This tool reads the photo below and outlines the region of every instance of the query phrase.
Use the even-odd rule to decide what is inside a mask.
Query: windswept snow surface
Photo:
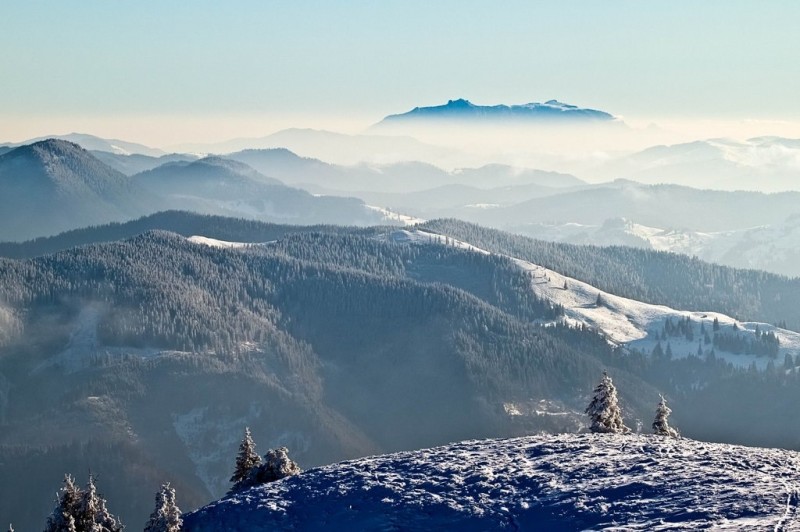
[[[522,269],[528,272],[532,291],[539,297],[564,307],[564,320],[573,325],[583,325],[602,333],[610,343],[650,354],[659,342],[665,352],[668,345],[675,358],[706,353],[714,349],[715,356],[723,358],[739,367],[749,367],[752,363],[759,369],[765,369],[771,359],[767,357],[727,352],[704,341],[704,332],[711,336],[715,318],[719,325],[719,333],[754,338],[756,331],[775,334],[780,343],[775,363],[783,363],[785,354],[800,355],[800,334],[764,323],[738,321],[729,316],[714,312],[698,312],[677,310],[666,306],[649,304],[604,292],[593,286],[527,261],[509,257]],[[424,231],[407,229],[394,231],[385,236],[386,241],[445,245],[486,254],[487,251],[449,237]],[[691,324],[691,335],[672,335],[661,339],[668,319],[673,325],[688,318]],[[598,295],[601,302],[598,306]]]
[[[223,499],[184,516],[186,532],[232,530],[263,531],[282,530],[420,530],[484,531],[489,530],[706,530],[796,530],[800,525],[797,513],[800,478],[800,454],[791,451],[745,447],[642,435],[545,435],[503,440],[469,441],[431,449],[354,460],[315,469]]]

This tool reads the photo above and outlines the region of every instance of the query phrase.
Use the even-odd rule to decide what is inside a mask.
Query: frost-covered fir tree
[[[669,426],[668,422],[668,418],[672,411],[667,405],[665,399],[662,394],[660,397],[660,401],[657,406],[655,418],[652,424],[652,429],[656,435],[672,437],[679,437],[679,434],[677,430]]]
[[[69,475],[65,475],[62,488],[59,491],[57,504],[47,521],[45,532],[77,532],[76,521],[74,516],[77,515],[81,505],[82,493],[80,489],[75,483],[73,478]]]
[[[94,476],[90,474],[86,488],[82,495],[78,514],[76,517],[76,527],[78,532],[119,532],[124,528],[117,518],[108,512],[105,499],[97,493]]]
[[[155,504],[155,508],[148,522],[145,527],[144,532],[180,532],[183,524],[182,518],[182,514],[176,503],[175,491],[168,483],[163,485],[156,495]]]
[[[239,447],[239,451],[236,460],[235,470],[230,480],[235,484],[240,482],[245,479],[253,468],[261,464],[261,459],[255,449],[255,445],[250,432],[249,427],[245,427],[245,433]]]
[[[302,472],[298,464],[289,458],[287,447],[281,447],[277,449],[271,449],[265,454],[263,463],[251,469],[247,477],[233,486],[229,492],[229,494],[235,493],[254,486],[276,481],[286,477],[296,475]]]
[[[118,520],[106,510],[106,501],[97,493],[94,481],[94,477],[90,475],[86,490],[81,490],[74,482],[72,476],[66,475],[64,481],[64,485],[61,489],[57,505],[47,522],[45,532],[120,532],[124,528]]]
[[[601,381],[595,389],[593,398],[585,411],[590,416],[590,431],[597,433],[626,433],[631,430],[623,424],[621,410],[618,403],[617,392],[609,375],[604,371]]]

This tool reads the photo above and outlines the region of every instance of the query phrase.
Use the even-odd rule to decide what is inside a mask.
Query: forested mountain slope
[[[147,214],[164,208],[165,204],[159,202],[158,198],[132,183],[125,175],[102,163],[77,145],[67,141],[50,139],[19,147],[0,156],[0,238],[7,240],[23,240],[43,234],[54,234],[69,228],[103,223]]]
[[[455,220],[433,220],[419,227],[467,242],[486,250],[526,260],[595,286],[600,289],[623,297],[684,310],[721,312],[740,319],[782,324],[800,331],[800,308],[794,302],[800,299],[800,280],[759,271],[739,269],[707,263],[684,255],[626,247],[603,247],[546,242]],[[0,257],[27,258],[63,250],[73,246],[124,239],[152,229],[161,229],[187,236],[200,235],[226,241],[259,243],[278,239],[290,233],[313,232],[374,236],[387,232],[386,227],[369,227],[359,228],[324,225],[311,226],[281,225],[235,218],[172,211],[155,214],[132,221],[69,231],[59,235],[20,243],[0,242]]]
[[[154,492],[165,479],[182,489],[187,510],[224,492],[241,428],[248,424],[264,448],[288,445],[303,467],[379,452],[423,447],[471,437],[508,436],[542,430],[577,431],[588,394],[604,367],[613,372],[630,425],[647,424],[660,391],[670,397],[679,427],[689,436],[743,443],[792,446],[800,439],[800,417],[788,406],[800,400],[794,360],[776,360],[764,371],[739,369],[716,357],[677,357],[620,350],[587,327],[558,325],[566,310],[532,288],[531,273],[511,258],[476,250],[449,237],[429,234],[427,242],[405,241],[390,228],[347,229],[325,226],[313,231],[173,213],[165,218],[188,229],[218,222],[217,232],[244,235],[268,244],[224,249],[192,242],[174,233],[152,231],[121,241],[88,245],[28,260],[0,259],[0,471],[4,478],[22,478],[26,486],[0,492],[1,511],[22,528],[39,526],[48,510],[63,468],[91,468],[108,479],[107,495],[123,502],[119,511],[127,522],[143,522],[150,505],[139,494]],[[96,229],[104,237],[128,225]],[[19,504],[20,493],[41,505]]]
[[[507,416],[504,403],[545,399],[577,405],[603,367],[597,356],[610,357],[611,349],[589,333],[543,330],[529,324],[530,319],[559,312],[522,289],[526,277],[506,259],[454,250],[393,245],[362,237],[307,233],[259,248],[224,250],[191,243],[176,234],[150,232],[126,241],[82,247],[28,261],[3,260],[0,266],[0,297],[4,314],[0,360],[0,401],[2,477],[30,470],[12,492],[3,487],[1,513],[20,525],[43,522],[63,470],[41,464],[87,465],[106,477],[107,496],[114,496],[126,521],[141,522],[145,516],[140,494],[154,491],[158,481],[171,480],[187,489],[183,497],[188,508],[223,493],[241,427],[249,424],[265,445],[288,444],[302,464],[311,465],[382,451],[414,448],[463,438],[516,433],[521,430],[576,428],[573,417],[532,416],[525,421]],[[644,409],[642,398],[656,398],[656,390],[624,371],[630,407]],[[583,343],[597,343],[592,356],[578,350]],[[39,503],[20,505],[19,495]]]
[[[795,303],[800,299],[800,280],[755,270],[744,270],[708,263],[685,255],[619,246],[604,247],[547,242],[528,238],[455,220],[433,220],[420,227],[465,241],[489,251],[500,253],[526,260],[588,283],[607,292],[645,302],[689,310],[721,312],[743,319],[785,324],[795,330],[800,330],[800,311]]]

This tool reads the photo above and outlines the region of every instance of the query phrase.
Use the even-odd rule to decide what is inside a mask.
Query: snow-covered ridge
[[[799,525],[800,455],[791,451],[745,447],[652,436],[626,435],[567,434],[555,436],[535,436],[503,440],[469,441],[431,449],[365,458],[318,468],[220,500],[185,516],[185,531],[247,530],[254,532],[270,530],[588,530],[793,530]]]
[[[773,353],[776,364],[782,364],[786,353],[795,356],[800,355],[800,334],[761,322],[741,322],[721,313],[676,310],[666,306],[649,304],[608,293],[588,284],[566,276],[527,261],[509,256],[521,269],[529,273],[531,290],[538,296],[564,308],[564,320],[573,325],[584,325],[602,333],[610,343],[650,353],[660,344],[665,353],[668,347],[673,356],[678,357],[701,354],[706,355],[713,349],[715,356],[724,358],[740,368],[755,364],[757,368],[764,369],[773,358],[746,354],[736,354],[724,346],[717,346],[707,341],[713,339],[715,326],[720,337],[736,336],[756,341],[756,334],[772,334],[779,342],[777,352]],[[384,236],[387,241],[446,245],[486,254],[490,252],[452,238],[420,230],[400,230]]]
[[[228,249],[244,248],[267,244],[265,243],[255,243],[235,242],[220,240],[203,236],[194,235],[187,238],[187,240],[193,243],[219,248]]]
[[[776,365],[782,365],[786,355],[800,356],[800,334],[765,323],[740,321],[721,313],[686,311],[625,298],[601,290],[587,283],[565,276],[536,264],[513,257],[508,257],[530,276],[530,288],[536,295],[564,308],[563,320],[572,325],[583,325],[599,332],[611,343],[648,354],[659,346],[663,352],[678,358],[694,355],[708,356],[713,349],[714,356],[721,357],[739,367],[748,367],[754,364],[759,369],[765,369],[771,360]],[[396,230],[378,237],[381,241],[425,245],[443,245],[483,254],[491,253],[468,243],[447,236],[412,228]],[[758,342],[757,335],[772,335],[778,341],[770,356],[738,353],[724,340],[736,337],[748,342]],[[199,236],[192,236],[187,239],[194,243],[228,249],[240,249],[259,244],[225,241]],[[716,344],[713,340],[716,333],[724,343]]]
[[[426,220],[416,217],[396,212],[384,207],[365,205],[365,208],[370,211],[379,213],[383,216],[383,220],[387,222],[398,222],[406,226],[424,223]]]

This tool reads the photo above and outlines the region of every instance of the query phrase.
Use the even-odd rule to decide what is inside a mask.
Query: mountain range
[[[450,100],[444,105],[425,107],[417,107],[405,113],[389,115],[373,127],[379,128],[385,125],[405,124],[417,122],[438,122],[461,121],[505,123],[524,122],[583,122],[614,121],[616,117],[603,111],[579,107],[554,100],[550,100],[543,103],[536,102],[518,105],[476,105],[465,99]]]
[[[120,155],[144,155],[154,157],[159,157],[165,155],[164,151],[137,143],[118,139],[106,139],[93,135],[82,133],[71,133],[63,135],[50,135],[36,138],[17,143],[5,144],[6,147],[12,148],[32,144],[49,139],[64,140],[80,146],[86,150],[93,151],[100,151]]]
[[[193,143],[176,145],[171,148],[178,152],[226,154],[249,149],[262,149],[285,148],[305,157],[311,157],[342,165],[354,165],[362,163],[381,164],[408,161],[446,161],[458,155],[458,150],[428,144],[408,136],[399,135],[347,134],[317,129],[301,128],[291,128],[278,131],[264,137],[235,139],[216,143]]]
[[[37,236],[57,233],[66,229],[105,223],[110,221],[128,219],[164,208],[158,198],[139,188],[123,174],[105,165],[77,145],[66,141],[51,139],[13,149],[0,156],[0,238],[23,240]]]
[[[800,140],[775,137],[758,137],[740,141],[724,138],[701,140],[679,144],[654,146],[639,152],[615,158],[587,171],[594,179],[630,179],[647,184],[668,183],[701,188],[710,188],[722,190],[745,190],[765,192],[800,190]]]
[[[563,188],[586,184],[577,177],[567,174],[493,164],[475,168],[461,168],[449,171],[430,164],[413,161],[381,165],[371,164],[361,164],[353,166],[334,165],[316,159],[301,157],[286,149],[270,149],[266,150],[249,150],[228,154],[226,158],[245,163],[265,174],[276,177],[289,184],[302,187],[310,191],[338,195],[353,193],[366,197],[373,193],[410,193],[427,190],[435,186],[445,186],[455,184],[475,187],[485,183],[491,183],[498,186],[530,185],[557,188]]]
[[[255,170],[239,162],[212,157],[199,160],[172,160],[157,167],[132,176],[127,176],[112,168],[78,145],[64,140],[51,139],[13,149],[0,156],[0,239],[21,240],[50,235],[74,228],[126,220],[169,208],[193,210],[198,212],[250,217],[263,220],[290,221],[302,224],[335,223],[365,225],[379,222],[385,218],[381,211],[370,209],[357,199],[340,197],[318,197],[301,190],[285,186],[279,181],[262,175]]]
[[[800,324],[794,300],[800,284],[777,276],[718,267],[676,255],[544,243],[453,221],[432,222],[412,232],[390,228],[284,227],[252,221],[167,212],[143,221],[86,229],[39,242],[45,255],[23,260],[0,259],[0,468],[3,478],[22,479],[14,488],[0,487],[0,512],[22,528],[36,528],[47,514],[61,473],[91,469],[102,478],[105,493],[128,523],[142,523],[151,509],[149,494],[167,479],[178,489],[185,508],[194,508],[224,493],[241,430],[250,425],[264,448],[287,445],[304,468],[381,452],[425,447],[467,438],[522,435],[536,430],[577,432],[585,423],[581,410],[603,367],[612,369],[630,423],[648,419],[660,392],[669,396],[680,427],[690,436],[753,444],[790,444],[800,436],[792,413],[781,406],[800,399],[794,384],[797,333],[768,325],[776,317]],[[147,226],[178,227],[187,237],[163,231],[135,232]],[[633,329],[648,341],[640,344],[619,334]],[[69,239],[75,247],[51,253]]]

